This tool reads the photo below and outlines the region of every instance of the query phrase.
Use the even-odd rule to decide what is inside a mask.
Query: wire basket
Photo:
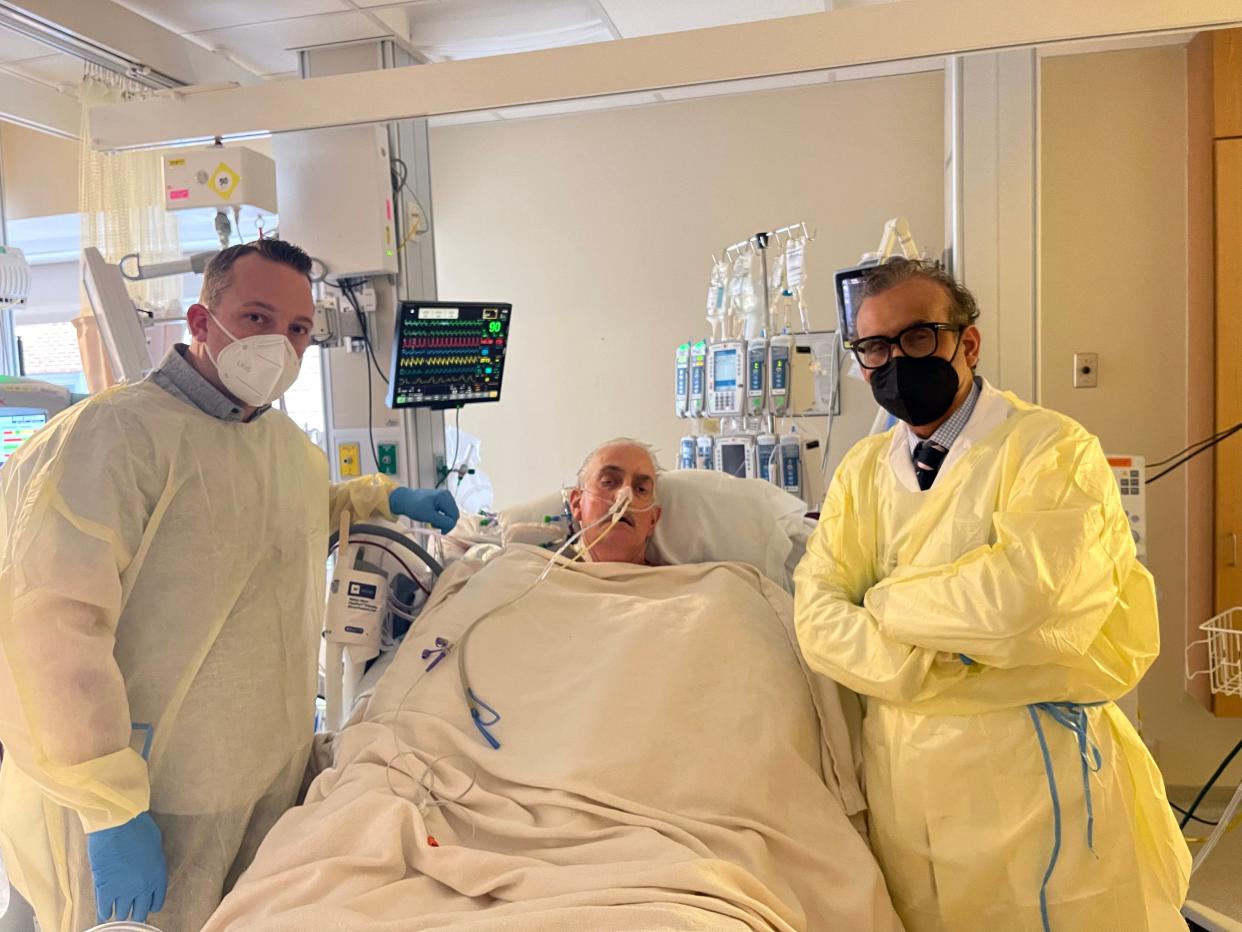
[[[1242,606],[1231,609],[1198,626],[1206,637],[1187,645],[1187,680],[1205,674],[1209,676],[1211,693],[1242,697]],[[1208,669],[1192,671],[1188,668],[1191,649],[1206,644],[1208,653]]]

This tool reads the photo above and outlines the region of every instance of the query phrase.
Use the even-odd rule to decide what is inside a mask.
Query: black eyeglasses
[[[961,325],[927,322],[921,322],[906,328],[894,337],[876,336],[845,342],[845,347],[853,353],[863,369],[877,369],[889,363],[894,345],[899,347],[905,356],[915,358],[931,356],[937,351],[940,332],[960,333],[963,329]]]

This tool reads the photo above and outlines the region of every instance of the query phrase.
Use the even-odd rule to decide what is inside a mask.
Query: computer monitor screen
[[[423,407],[452,408],[471,403],[499,401],[509,338],[509,325],[512,306],[507,304],[429,302],[402,302],[397,317],[388,403],[391,408]]]
[[[736,388],[738,376],[738,351],[734,349],[728,349],[715,352],[714,375],[714,391],[721,391]]]
[[[732,476],[746,478],[746,448],[743,444],[723,442],[721,446],[721,471]]]
[[[18,448],[46,423],[46,415],[39,413],[6,413],[0,414],[0,466],[3,466]]]
[[[857,313],[862,300],[862,292],[867,276],[873,266],[842,270],[836,273],[835,278],[839,323],[842,339],[847,340],[853,339],[857,336],[856,329]]]

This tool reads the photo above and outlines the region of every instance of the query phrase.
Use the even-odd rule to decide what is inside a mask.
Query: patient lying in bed
[[[791,596],[748,565],[642,566],[646,540],[658,519],[654,463],[641,447],[605,448],[588,463],[571,503],[590,559],[558,567],[532,588],[548,564],[548,552],[517,544],[485,564],[465,559],[449,569],[368,704],[336,739],[333,765],[313,783],[304,805],[283,816],[206,930],[404,930],[444,928],[522,932],[682,929],[825,930],[899,929],[878,867],[857,830],[862,806],[838,691],[805,669],[793,634]],[[616,523],[608,513],[619,492],[632,504]]]

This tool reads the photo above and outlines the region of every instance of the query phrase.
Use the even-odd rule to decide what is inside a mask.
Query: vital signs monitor
[[[0,416],[0,466],[2,466],[17,449],[46,423],[46,415],[41,412],[13,413],[4,411]]]
[[[500,401],[512,306],[507,304],[405,301],[399,307],[394,341],[388,403],[391,408],[427,407],[445,409],[472,403]]]

